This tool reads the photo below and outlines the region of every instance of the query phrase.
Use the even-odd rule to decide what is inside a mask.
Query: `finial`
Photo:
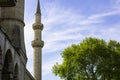
[[[38,0],[37,6],[36,13],[41,14],[40,5],[40,1]]]

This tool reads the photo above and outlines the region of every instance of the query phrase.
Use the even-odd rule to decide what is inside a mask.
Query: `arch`
[[[19,74],[18,65],[16,63],[14,70],[14,80],[19,80]]]
[[[5,56],[4,62],[2,70],[2,80],[12,80],[13,78],[13,67],[12,54],[10,50],[8,50]]]

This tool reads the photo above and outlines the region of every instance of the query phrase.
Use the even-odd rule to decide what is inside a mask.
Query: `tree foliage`
[[[105,40],[97,39],[98,38],[93,38],[89,37],[91,38],[87,38],[80,43],[78,44],[74,44],[71,46],[66,48],[61,54],[63,60],[62,64],[60,64],[56,63],[53,67],[53,73],[58,76],[62,78],[60,79],[71,80],[120,80],[120,43],[116,41],[112,40],[105,42]]]

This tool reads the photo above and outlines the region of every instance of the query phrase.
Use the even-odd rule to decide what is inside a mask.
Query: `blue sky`
[[[61,63],[62,61],[60,54],[67,46],[69,46],[74,43],[78,43],[86,37],[96,37],[101,39],[105,39],[107,41],[111,39],[113,39],[119,41],[120,41],[120,36],[119,38],[120,32],[120,0],[41,0],[42,21],[42,22],[44,25],[44,29],[42,33],[42,39],[44,40],[45,44],[43,49],[42,58],[42,74],[43,80],[59,80],[61,79],[57,76],[54,76],[54,75],[51,70],[53,65],[57,62]],[[31,46],[31,42],[33,39],[34,34],[32,29],[32,25],[34,22],[34,15],[36,7],[36,4],[37,0],[24,0],[26,1],[25,6],[25,24],[26,22],[25,31],[25,35],[26,49],[28,58],[28,62],[27,67],[30,71],[32,74],[33,55],[33,51]]]

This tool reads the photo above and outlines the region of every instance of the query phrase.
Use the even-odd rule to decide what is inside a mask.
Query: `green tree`
[[[80,43],[78,44],[74,44],[71,46],[66,48],[61,54],[63,60],[62,64],[60,64],[56,63],[53,67],[53,72],[54,74],[59,76],[61,79],[70,80],[120,80],[120,43],[116,41],[112,40],[105,42],[105,40],[97,39],[98,38],[93,38],[89,37],[91,38],[87,38]]]

